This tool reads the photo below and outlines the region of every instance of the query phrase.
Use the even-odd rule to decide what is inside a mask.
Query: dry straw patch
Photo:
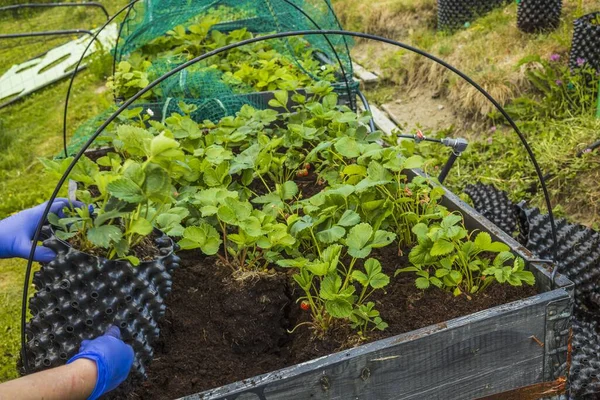
[[[545,34],[524,34],[516,28],[517,6],[513,3],[498,9],[472,22],[468,28],[452,33],[435,31],[436,6],[433,0],[391,0],[380,2],[358,2],[350,0],[338,0],[334,3],[346,28],[378,34],[405,42],[432,53],[470,76],[503,105],[530,89],[525,75],[526,68],[516,66],[520,60],[535,53],[544,57],[556,52],[567,58],[571,42],[573,20],[577,12],[577,5],[572,2],[564,4],[561,25],[556,31]],[[444,94],[455,104],[462,114],[481,118],[492,111],[492,105],[470,85],[444,68],[418,55],[399,51],[385,45],[385,51],[378,51],[380,64],[386,77],[394,84],[403,83],[410,89],[423,85],[427,85]],[[597,0],[583,0],[583,13],[591,12],[597,5]],[[527,68],[536,68],[531,65]]]

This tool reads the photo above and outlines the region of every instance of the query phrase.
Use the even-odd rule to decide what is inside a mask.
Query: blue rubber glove
[[[97,366],[97,381],[93,391],[88,400],[94,400],[114,389],[126,379],[132,366],[134,359],[134,353],[132,347],[119,339],[121,337],[119,328],[115,326],[111,326],[104,335],[92,340],[83,340],[80,348],[80,352],[71,358],[67,363],[71,363],[80,358],[86,358],[95,361]]]
[[[18,257],[27,259],[30,253],[33,236],[47,204],[47,202],[35,207],[22,211],[3,220],[0,220],[0,258],[9,258]],[[42,246],[37,246],[34,255],[34,260],[38,262],[42,262],[46,263],[52,261],[56,255],[52,250]],[[64,198],[57,198],[53,203],[50,210],[51,213],[60,214],[64,208],[71,205],[68,199]],[[72,206],[81,207],[83,203],[77,202]]]

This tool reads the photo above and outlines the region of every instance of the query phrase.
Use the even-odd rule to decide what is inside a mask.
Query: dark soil
[[[130,249],[129,254],[138,258],[140,262],[151,261],[160,256],[159,250],[154,241],[160,236],[155,232],[153,232],[144,238]],[[106,249],[97,247],[92,247],[94,248],[81,250],[86,253],[94,256],[108,258],[108,252]],[[66,240],[73,248],[78,249],[84,248],[81,241],[81,237],[78,235]]]
[[[299,295],[287,275],[279,272],[234,278],[228,268],[219,264],[217,259],[203,257],[199,252],[183,252],[181,266],[174,274],[172,294],[167,298],[167,314],[161,325],[160,340],[155,349],[155,357],[149,369],[149,379],[131,395],[130,399],[171,399],[199,392],[288,366],[358,345],[363,344],[348,328],[341,327],[333,328],[326,338],[318,340],[307,326],[299,327],[292,335],[285,332],[300,322],[308,320],[309,313],[301,311],[295,300]],[[531,287],[514,287],[506,285],[493,285],[484,293],[469,300],[464,296],[457,297],[436,288],[423,292],[414,286],[414,275],[407,273],[392,279],[385,291],[371,297],[389,327],[383,332],[373,332],[368,341],[396,335],[534,295],[536,291]],[[372,255],[381,261],[385,272],[390,276],[404,261],[393,246]]]
[[[294,181],[298,187],[302,199],[308,198],[318,193],[325,188],[325,182],[319,180],[319,175],[310,170],[307,176],[295,176]],[[269,192],[265,189],[265,185],[259,180],[255,179],[249,186],[250,189],[259,196],[267,194]],[[267,179],[266,181],[269,187],[275,187],[274,183]]]

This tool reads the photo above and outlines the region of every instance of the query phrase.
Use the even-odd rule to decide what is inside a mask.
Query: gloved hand
[[[119,328],[115,326],[111,326],[104,335],[92,340],[83,340],[80,348],[80,352],[71,358],[67,363],[67,365],[78,359],[85,358],[95,361],[97,366],[97,381],[89,400],[95,400],[105,393],[114,389],[127,378],[134,360],[134,353],[132,347],[120,340],[120,332]]]
[[[46,206],[47,202],[35,207],[22,211],[3,220],[0,220],[0,258],[6,258],[19,257],[27,259],[29,256],[33,236]],[[34,256],[34,260],[40,262],[50,262],[56,255],[52,250],[42,246],[38,246],[35,251]],[[56,198],[51,207],[50,212],[57,214],[61,213],[63,209],[71,205],[68,199],[64,198]],[[80,207],[84,205],[77,201],[73,206]]]

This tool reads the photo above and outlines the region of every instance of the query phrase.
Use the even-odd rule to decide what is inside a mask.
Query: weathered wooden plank
[[[392,132],[399,128],[389,119],[387,115],[376,106],[370,105],[371,110],[371,114],[374,122],[377,128],[382,131],[385,135],[391,136]]]
[[[544,338],[546,303],[566,295],[564,291],[551,291],[534,297],[463,317],[438,325],[372,343],[213,390],[186,397],[185,400],[204,399],[258,399],[267,400],[320,398],[333,399],[437,399],[470,399],[536,383],[543,379],[544,350],[531,336]]]
[[[352,64],[354,75],[361,81],[366,85],[371,85],[375,83],[379,80],[379,77],[375,74],[367,70],[364,67],[354,62]]]

